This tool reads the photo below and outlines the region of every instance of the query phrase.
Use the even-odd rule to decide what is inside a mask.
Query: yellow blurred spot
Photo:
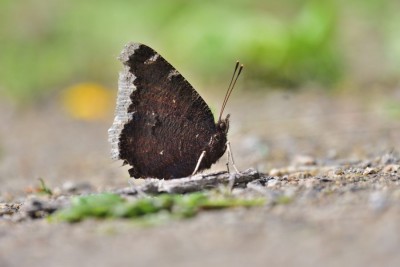
[[[62,99],[63,105],[67,112],[73,117],[78,119],[87,120],[97,120],[105,118],[110,114],[113,107],[114,95],[110,90],[100,85],[93,83],[83,83],[72,86],[66,89],[62,95]]]

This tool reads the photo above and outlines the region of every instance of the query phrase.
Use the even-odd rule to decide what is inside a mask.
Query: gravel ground
[[[230,137],[236,162],[240,169],[256,168],[263,174],[259,180],[248,183],[246,187],[234,189],[233,194],[248,197],[266,197],[266,206],[248,209],[242,208],[200,213],[197,217],[147,228],[139,227],[128,220],[85,221],[77,224],[51,223],[43,219],[31,219],[22,216],[31,203],[40,177],[59,195],[111,191],[127,186],[127,168],[108,159],[107,129],[113,118],[103,122],[78,122],[65,115],[55,100],[48,100],[36,106],[22,109],[5,102],[0,103],[0,180],[0,266],[107,266],[132,264],[136,266],[203,266],[207,265],[258,266],[400,266],[400,174],[400,158],[397,153],[400,140],[400,122],[399,117],[400,89],[385,90],[377,88],[366,93],[361,91],[328,93],[318,92],[284,93],[280,92],[235,94],[229,106],[232,117]],[[221,160],[212,170],[223,170],[225,160]]]

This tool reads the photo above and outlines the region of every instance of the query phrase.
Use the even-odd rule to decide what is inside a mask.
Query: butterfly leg
[[[232,163],[231,163],[233,167],[236,172],[236,173],[240,173],[240,172],[235,165],[234,159],[233,156],[231,149],[230,143],[229,140],[226,144],[227,148],[228,158],[227,167],[228,165],[228,173],[229,171],[229,163],[231,158]]]
[[[206,151],[202,151],[202,152],[199,158],[195,168],[192,174],[192,176],[197,172],[203,159],[205,155]]]

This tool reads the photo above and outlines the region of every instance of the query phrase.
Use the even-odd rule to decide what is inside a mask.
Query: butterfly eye
[[[226,128],[226,123],[224,122],[220,122],[219,127],[221,128],[219,129],[225,130]]]

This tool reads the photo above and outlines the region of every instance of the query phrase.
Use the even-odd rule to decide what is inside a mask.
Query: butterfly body
[[[109,139],[112,145],[112,157],[132,166],[129,172],[131,177],[151,177],[163,179],[169,179],[189,176],[193,173],[201,155],[205,151],[204,156],[200,162],[198,171],[209,168],[214,163],[225,153],[229,126],[229,115],[224,119],[219,119],[216,123],[210,109],[203,99],[178,71],[153,49],[143,44],[133,43],[127,45],[121,54],[120,59],[124,65],[124,70],[120,73],[116,115],[112,126],[109,131]]]

